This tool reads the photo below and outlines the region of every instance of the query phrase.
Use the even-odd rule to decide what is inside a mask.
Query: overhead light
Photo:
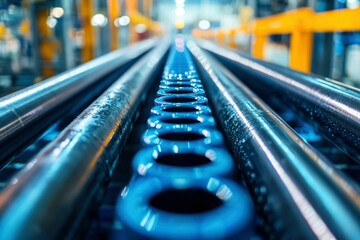
[[[208,20],[201,20],[200,22],[199,20],[198,27],[203,30],[208,30],[210,28],[211,24]]]
[[[347,7],[352,9],[357,8],[360,4],[357,0],[347,0],[347,4],[346,2]]]
[[[147,30],[147,28],[145,24],[138,24],[135,26],[135,30],[136,32],[142,34],[140,33],[145,33]]]
[[[92,17],[91,22],[91,23],[93,26],[102,27],[107,26],[105,25],[109,22],[108,21],[107,17],[102,14],[96,14]]]
[[[185,9],[183,8],[176,8],[175,13],[176,16],[184,16],[185,14]]]
[[[57,22],[57,20],[51,16],[49,16],[46,21],[46,25],[47,23],[48,27],[53,28],[56,26]]]
[[[115,19],[114,21],[114,25],[117,27],[123,26],[127,26],[130,22],[130,17],[126,16],[122,16],[120,17]]]
[[[185,0],[175,0],[176,4],[184,4],[185,2]]]
[[[53,16],[55,18],[61,18],[63,16],[64,12],[63,8],[59,7],[54,7],[51,12],[51,16]]]

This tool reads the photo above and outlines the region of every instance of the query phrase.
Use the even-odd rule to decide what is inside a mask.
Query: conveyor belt
[[[115,239],[210,239],[288,238],[295,239],[357,239],[360,219],[359,194],[359,178],[355,171],[349,171],[351,163],[355,170],[359,165],[330,141],[309,122],[305,122],[294,110],[276,97],[268,102],[278,115],[216,60],[202,52],[194,42],[188,42],[187,47],[182,36],[178,35],[167,57],[168,41],[164,40],[152,51],[144,56],[101,95],[92,95],[92,100],[98,97],[91,105],[85,103],[70,110],[57,121],[48,126],[39,137],[33,137],[25,151],[17,149],[5,168],[0,171],[0,229],[3,229],[1,237],[8,239],[34,238],[39,239],[58,238]],[[345,164],[347,176],[341,173]],[[345,86],[338,85],[336,91]]]

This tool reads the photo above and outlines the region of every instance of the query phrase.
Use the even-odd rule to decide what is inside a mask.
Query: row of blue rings
[[[234,175],[235,164],[225,146],[222,134],[218,131],[200,80],[191,57],[181,38],[177,38],[176,43],[171,49],[163,74],[155,102],[155,106],[151,110],[151,116],[148,120],[148,129],[142,137],[144,148],[137,153],[133,160],[133,169],[134,177],[126,189],[122,192],[117,211],[121,221],[127,230],[129,239],[150,239],[248,239],[251,232],[254,216],[252,203],[245,190],[231,179]]]

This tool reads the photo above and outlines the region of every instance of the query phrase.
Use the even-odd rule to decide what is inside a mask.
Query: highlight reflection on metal
[[[244,172],[248,184],[252,190],[257,203],[268,218],[269,222],[279,235],[275,237],[312,239],[310,238],[329,239],[352,239],[360,233],[359,223],[360,219],[360,197],[351,180],[345,177],[331,166],[326,159],[311,148],[291,129],[269,109],[266,105],[232,74],[211,57],[202,53],[192,41],[188,46],[198,62],[203,77],[205,89],[223,128],[234,153]],[[331,216],[342,216],[335,218]]]
[[[169,41],[165,40],[155,50],[138,62],[131,68],[64,130],[60,136],[35,156],[25,169],[14,178],[11,184],[0,193],[0,221],[1,237],[5,239],[20,239],[24,238],[35,239],[56,238],[63,234],[65,229],[70,226],[76,228],[77,218],[81,218],[83,213],[103,186],[105,180],[111,176],[114,166],[132,126],[132,122],[139,108],[140,104],[151,84],[154,73],[160,68],[162,60],[169,45]]]
[[[0,150],[2,153],[0,157],[0,161],[5,158],[9,148],[13,149],[15,145],[21,145],[33,136],[36,131],[29,128],[44,118],[52,114],[51,111],[55,111],[58,107],[99,81],[107,74],[137,58],[156,45],[157,39],[150,39],[129,48],[123,49],[113,52],[58,75],[50,78],[38,84],[29,87],[4,97],[0,99]],[[16,141],[10,141],[15,139],[16,137]]]
[[[324,134],[330,139],[338,145],[354,159],[360,162],[360,91],[342,84],[327,80],[317,76],[309,75],[249,57],[237,53],[210,43],[205,41],[198,41],[201,47],[215,55],[227,66],[235,73],[258,94],[262,96],[268,96],[269,92],[277,94],[295,107],[297,111],[301,111],[307,118],[311,119]]]

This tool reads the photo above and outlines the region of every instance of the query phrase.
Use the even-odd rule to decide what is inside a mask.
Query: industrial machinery
[[[20,91],[0,99],[0,162],[0,239],[51,239],[62,238],[111,239],[357,239],[360,234],[359,158],[360,154],[360,97],[359,90],[331,81],[270,64],[203,41],[195,41],[178,34],[175,39],[150,39],[111,53]]]

